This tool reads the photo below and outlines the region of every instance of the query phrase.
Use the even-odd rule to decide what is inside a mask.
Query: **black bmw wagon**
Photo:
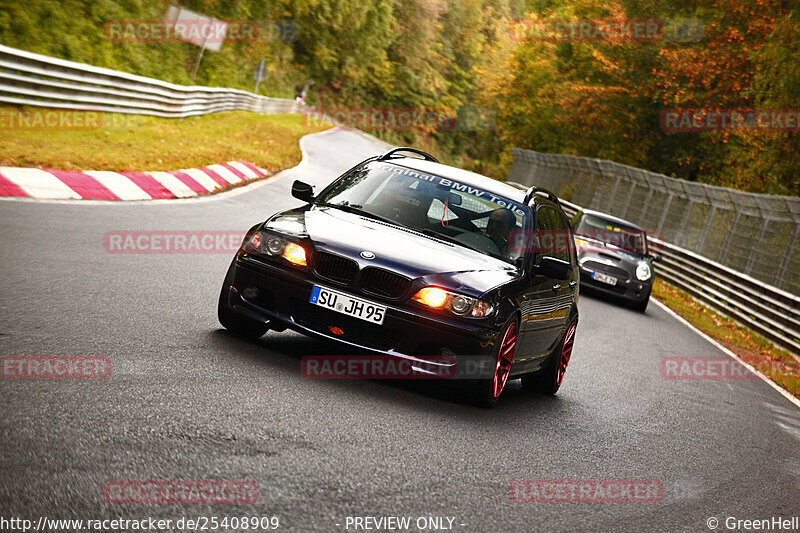
[[[508,184],[439,163],[433,156],[412,148],[398,148],[359,163],[316,194],[310,185],[295,180],[291,193],[305,205],[275,215],[249,229],[225,276],[217,311],[223,327],[245,337],[258,338],[270,330],[290,329],[312,336],[336,340],[377,356],[398,359],[419,367],[420,372],[463,377],[476,404],[494,406],[509,379],[521,377],[524,386],[549,395],[559,390],[571,355],[578,321],[577,307],[579,272],[570,225],[555,195],[542,189]],[[570,235],[544,250],[531,244],[539,230]],[[473,360],[481,361],[479,374],[460,371]],[[431,355],[448,356],[432,360]]]

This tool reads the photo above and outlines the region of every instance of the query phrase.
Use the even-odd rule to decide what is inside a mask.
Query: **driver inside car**
[[[511,256],[509,245],[509,238],[511,231],[516,226],[516,217],[511,211],[505,208],[498,208],[490,214],[486,229],[487,234],[497,247],[500,255],[507,257]]]

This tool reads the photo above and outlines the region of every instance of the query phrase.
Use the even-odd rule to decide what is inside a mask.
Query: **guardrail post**
[[[642,208],[639,214],[640,220],[644,214],[648,209],[654,193],[654,189],[651,183],[647,182],[648,192],[646,198],[642,204]]]
[[[700,237],[697,246],[697,250],[699,254],[703,249],[705,241],[711,225],[711,223],[715,215],[716,210],[716,206],[711,202],[711,208],[708,215],[705,223]]]
[[[756,248],[755,246],[750,248],[746,265],[745,271],[746,275],[751,273],[755,260]],[[762,221],[756,241],[758,244],[762,241],[767,228],[769,222],[768,218],[764,217]]]
[[[621,176],[615,173],[616,175],[616,181],[609,197],[605,211],[610,212],[613,205],[613,202],[615,197],[621,180]]]
[[[800,221],[795,221],[794,227],[781,263],[775,285],[779,287],[782,287],[783,282],[786,271],[787,271],[790,258],[798,237],[798,233],[800,233]]]
[[[622,218],[626,218],[632,199],[634,193],[637,186],[637,181],[631,176],[630,168],[626,166],[625,171],[628,177],[631,181],[631,188],[624,206],[619,216]]]
[[[720,251],[718,262],[723,263],[726,256],[729,245],[733,237],[741,215],[741,212],[735,203],[736,211],[733,223],[731,225],[729,232],[723,245]]]
[[[666,220],[667,215],[670,209],[674,194],[671,190],[667,189],[668,197],[663,209],[658,226],[658,232],[663,235],[663,227]]]

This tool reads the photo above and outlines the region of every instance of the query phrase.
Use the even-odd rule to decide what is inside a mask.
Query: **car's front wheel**
[[[577,325],[577,319],[574,319],[567,328],[564,336],[560,344],[558,344],[551,355],[550,360],[547,366],[542,372],[529,376],[523,376],[522,381],[523,388],[547,395],[555,395],[559,389],[563,381],[572,353]]]
[[[506,385],[514,357],[519,329],[519,323],[516,317],[512,317],[505,325],[499,338],[500,340],[493,354],[494,369],[490,378],[480,380],[473,391],[475,403],[479,406],[489,408],[495,406]]]

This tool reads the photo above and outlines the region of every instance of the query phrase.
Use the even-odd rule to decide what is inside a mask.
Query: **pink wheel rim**
[[[516,322],[512,322],[506,329],[498,353],[493,382],[493,394],[494,398],[499,397],[505,387],[513,360],[517,337],[517,326]]]
[[[576,328],[577,325],[574,321],[569,327],[565,336],[558,368],[557,383],[560,386],[563,380],[571,355],[573,347]]]

